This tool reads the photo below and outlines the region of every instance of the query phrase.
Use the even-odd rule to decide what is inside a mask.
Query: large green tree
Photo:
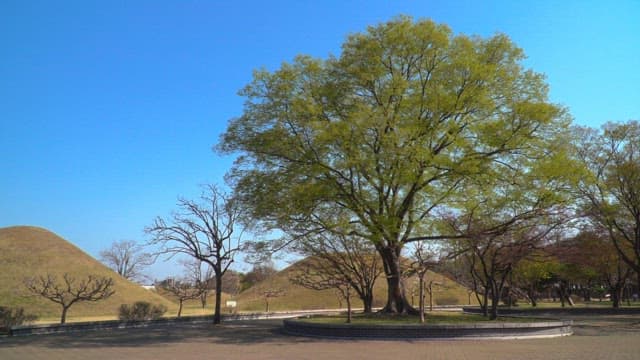
[[[404,313],[411,310],[401,279],[400,257],[404,245],[416,241],[461,236],[457,234],[438,234],[431,225],[437,210],[450,206],[449,201],[458,194],[461,183],[492,168],[508,168],[521,159],[543,157],[554,134],[567,125],[565,110],[548,102],[544,76],[522,67],[523,52],[504,35],[499,34],[488,38],[453,34],[447,26],[429,21],[400,17],[348,37],[339,56],[323,60],[301,55],[274,71],[256,70],[252,81],[240,92],[246,99],[243,114],[231,121],[218,147],[224,153],[240,153],[230,175],[241,199],[251,211],[250,215],[268,227],[281,229],[291,236],[327,231],[347,235],[356,235],[373,243],[383,262],[388,288],[386,311]]]

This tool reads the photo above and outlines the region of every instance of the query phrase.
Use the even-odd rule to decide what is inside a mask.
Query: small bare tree
[[[269,302],[271,298],[275,298],[280,297],[286,295],[286,292],[281,288],[267,288],[263,290],[262,289],[261,294],[265,302],[265,312],[268,313],[269,311],[269,307],[270,303]]]
[[[355,235],[345,235],[338,233],[323,232],[318,234],[308,235],[298,240],[294,248],[298,253],[307,257],[309,261],[302,264],[308,274],[312,274],[321,282],[340,284],[348,283],[363,302],[364,312],[368,313],[372,312],[373,296],[373,289],[376,281],[383,271],[383,265],[376,254],[375,249],[370,243]],[[299,285],[314,289],[304,284],[313,285],[301,278]]]
[[[193,283],[185,279],[173,279],[171,278],[161,282],[158,286],[165,291],[173,295],[178,300],[179,306],[177,317],[181,317],[181,313],[183,308],[183,303],[188,300],[199,299],[204,291],[202,287],[198,287]]]
[[[56,276],[49,274],[45,276],[33,277],[24,280],[24,284],[29,291],[58,304],[62,307],[61,319],[60,324],[66,323],[66,316],[69,309],[74,303],[85,301],[94,302],[109,298],[116,292],[113,289],[113,279],[105,277],[99,277],[94,275],[90,275],[86,278],[78,281],[77,279],[67,273],[63,274],[63,282],[58,282]]]
[[[215,273],[215,301],[214,324],[219,324],[221,320],[221,314],[222,280],[225,273],[234,260],[235,255],[241,250],[242,236],[242,231],[237,231],[236,225],[239,221],[241,212],[237,202],[214,186],[208,185],[199,202],[179,198],[178,206],[181,211],[175,214],[168,220],[158,217],[151,226],[144,230],[153,237],[149,244],[161,246],[160,254],[169,254],[173,256],[177,254],[185,254],[210,265]]]
[[[419,306],[420,320],[423,324],[425,320],[425,283],[427,272],[435,267],[438,263],[436,248],[425,243],[425,242],[420,241],[413,244],[413,250],[411,254],[411,261],[407,270],[406,274],[410,276],[415,275],[418,277],[419,299]],[[430,310],[433,310],[432,291],[433,280],[429,282],[427,291],[429,292],[430,298]]]
[[[214,289],[215,285],[215,278],[212,267],[208,264],[196,259],[190,258],[192,259],[181,261],[185,270],[185,276],[194,286],[200,290],[200,295],[199,297],[203,311],[207,304],[207,297],[209,294],[210,290]]]
[[[109,267],[125,278],[132,281],[143,281],[145,277],[141,270],[153,263],[153,258],[151,254],[142,252],[143,248],[134,241],[126,240],[112,242],[111,248],[100,251],[100,260]]]
[[[323,290],[334,289],[339,297],[339,300],[344,299],[347,304],[347,323],[351,323],[352,317],[351,292],[353,286],[348,277],[340,276],[335,273],[326,271],[323,266],[316,267],[317,263],[323,261],[319,259],[307,259],[303,265],[302,270],[293,275],[289,280],[294,284],[302,286],[308,289],[317,290]]]

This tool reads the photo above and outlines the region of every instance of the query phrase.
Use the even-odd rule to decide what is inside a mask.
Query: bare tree
[[[461,240],[459,246],[466,250],[462,254],[468,267],[473,283],[474,290],[482,293],[483,300],[479,299],[484,315],[493,320],[497,318],[497,307],[509,278],[517,264],[522,260],[532,255],[534,251],[555,228],[555,224],[546,225],[540,224],[526,224],[517,229],[513,228],[507,231],[490,234],[483,233],[479,234],[472,231],[475,226],[481,227],[485,225],[470,221],[465,224],[466,229],[458,229],[470,235],[467,239]],[[488,299],[491,299],[491,308],[488,307]]]
[[[135,242],[130,240],[114,241],[110,248],[100,252],[100,260],[109,267],[125,278],[132,281],[142,281],[146,278],[142,272],[143,269],[153,263],[153,259],[152,254],[144,253],[142,247]]]
[[[254,264],[252,269],[250,271],[243,275],[240,281],[241,291],[245,290],[269,278],[277,273],[277,271],[272,261],[268,261],[260,263]]]
[[[222,286],[222,291],[234,297],[240,292],[241,286],[241,274],[233,270],[229,270],[225,275],[223,279]]]
[[[339,299],[345,299],[347,304],[347,323],[351,323],[352,315],[351,293],[352,285],[347,277],[339,275],[339,273],[327,271],[327,263],[320,259],[306,259],[301,266],[302,269],[291,277],[290,280],[293,284],[299,285],[312,290],[322,290],[335,289]],[[326,264],[321,265],[322,261]]]
[[[178,300],[179,306],[177,317],[181,317],[181,313],[183,308],[183,303],[188,300],[199,299],[205,290],[201,287],[195,286],[197,285],[186,279],[176,279],[170,278],[158,284],[158,287],[168,292],[172,295]]]
[[[295,250],[300,254],[308,257],[309,261],[301,263],[306,269],[300,274],[301,278],[296,282],[300,285],[313,289],[313,277],[322,282],[336,285],[349,284],[363,302],[364,312],[368,313],[372,311],[374,283],[384,270],[382,262],[377,255],[375,248],[372,244],[364,239],[354,235],[348,236],[335,233],[324,232],[307,236],[298,240],[295,245]]]
[[[149,243],[162,246],[160,253],[172,256],[178,254],[185,254],[210,265],[215,273],[215,295],[214,324],[219,324],[221,320],[221,305],[222,283],[223,276],[234,260],[235,255],[241,250],[242,238],[242,231],[235,231],[241,212],[239,206],[231,197],[219,190],[214,185],[208,185],[198,202],[179,198],[178,205],[181,211],[176,213],[168,220],[158,217],[151,226],[144,230],[153,237]]]
[[[67,273],[63,274],[63,282],[58,282],[56,276],[49,274],[45,276],[33,277],[24,280],[24,284],[29,291],[58,304],[62,307],[61,319],[60,324],[66,323],[66,316],[69,309],[74,303],[85,301],[94,302],[109,298],[116,292],[113,289],[113,279],[105,277],[99,277],[94,275],[90,275],[86,278],[78,281],[77,279]]]
[[[566,263],[574,264],[580,269],[582,269],[595,275],[595,280],[602,284],[611,295],[612,307],[619,308],[622,301],[624,288],[630,280],[634,270],[623,260],[621,255],[612,244],[612,241],[606,229],[601,226],[584,229],[572,239],[567,240],[567,251],[562,259]]]
[[[261,294],[265,302],[265,312],[268,313],[269,311],[269,307],[270,303],[269,302],[271,298],[275,298],[280,297],[286,295],[286,293],[284,289],[280,288],[267,288],[263,290],[262,289]]]
[[[407,270],[406,274],[410,276],[415,274],[418,278],[419,284],[419,306],[420,320],[423,324],[425,320],[425,283],[427,272],[435,267],[438,263],[436,248],[422,241],[413,243],[413,250],[411,254],[411,261]],[[429,283],[428,290],[430,297],[430,310],[433,310],[433,305],[432,296],[433,292],[432,287],[434,283],[432,279]]]
[[[180,261],[185,271],[185,279],[195,287],[200,290],[200,294],[199,298],[203,309],[207,306],[207,299],[209,292],[215,288],[215,278],[212,267],[208,264],[196,259],[191,258],[187,260]]]

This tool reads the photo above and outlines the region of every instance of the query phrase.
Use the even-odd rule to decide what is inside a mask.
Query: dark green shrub
[[[0,306],[0,333],[8,333],[11,327],[14,326],[27,324],[37,320],[37,316],[33,315],[25,314],[24,309],[22,308],[12,308]]]
[[[166,306],[162,305],[158,305],[152,304],[148,302],[142,301],[138,301],[132,305],[126,304],[122,304],[119,309],[119,319],[123,321],[129,321],[152,320],[161,318],[167,310]]]

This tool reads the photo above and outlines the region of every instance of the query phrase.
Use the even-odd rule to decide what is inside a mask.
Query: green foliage
[[[553,273],[558,271],[556,269],[559,265],[556,260],[547,258],[543,259],[537,259],[524,259],[518,263],[514,270],[514,277],[517,283],[523,286],[527,286],[531,284],[535,285],[540,283],[544,283],[548,281],[552,278]]]
[[[30,314],[26,314],[23,308],[12,308],[0,306],[0,333],[7,332],[14,326],[23,325],[35,321],[38,317],[34,315]]]
[[[152,304],[148,302],[142,301],[138,301],[132,305],[126,304],[122,304],[119,308],[119,313],[118,318],[123,321],[132,321],[153,320],[161,318],[167,310],[166,306],[159,304]]]
[[[461,207],[470,209],[470,201],[480,202],[501,185],[516,183],[509,189],[510,197],[529,200],[528,193],[517,194],[519,184],[540,190],[546,204],[555,200],[554,176],[537,179],[539,171],[559,175],[566,159],[557,137],[565,131],[569,121],[565,109],[548,102],[544,76],[522,68],[523,51],[502,34],[486,38],[453,34],[447,26],[429,21],[400,17],[349,37],[343,45],[341,55],[323,60],[301,55],[272,72],[263,69],[254,73],[253,81],[240,92],[246,99],[243,115],[231,121],[217,148],[225,153],[241,152],[230,175],[239,198],[248,208],[250,216],[264,226],[283,229],[292,236],[311,231],[330,231],[342,234],[357,234],[375,245],[384,258],[388,282],[399,277],[399,254],[405,243],[453,234],[436,234],[437,210]],[[404,303],[404,299],[395,299],[394,303]]]
[[[231,121],[219,147],[223,151],[242,151],[232,174],[243,201],[248,203],[255,217],[279,225],[286,225],[313,211],[330,225],[338,225],[339,218],[322,212],[326,208],[341,209],[359,220],[355,225],[371,239],[398,241],[405,232],[410,236],[417,225],[414,220],[448,197],[457,180],[466,175],[480,176],[500,154],[510,154],[512,161],[526,150],[545,151],[550,144],[549,137],[565,125],[564,110],[546,102],[547,89],[542,76],[522,69],[519,63],[524,54],[505,35],[497,35],[488,39],[453,35],[447,27],[426,20],[415,22],[408,18],[399,18],[390,22],[369,28],[368,33],[352,35],[344,45],[341,57],[321,60],[302,55],[274,72],[257,71],[252,82],[241,92],[247,99],[243,116]]]
[[[606,123],[600,131],[578,127],[574,129],[574,157],[584,167],[586,174],[577,185],[576,189],[582,200],[583,211],[588,215],[592,223],[607,230],[609,236],[622,260],[640,274],[640,213],[640,121],[629,121],[625,123]]]

